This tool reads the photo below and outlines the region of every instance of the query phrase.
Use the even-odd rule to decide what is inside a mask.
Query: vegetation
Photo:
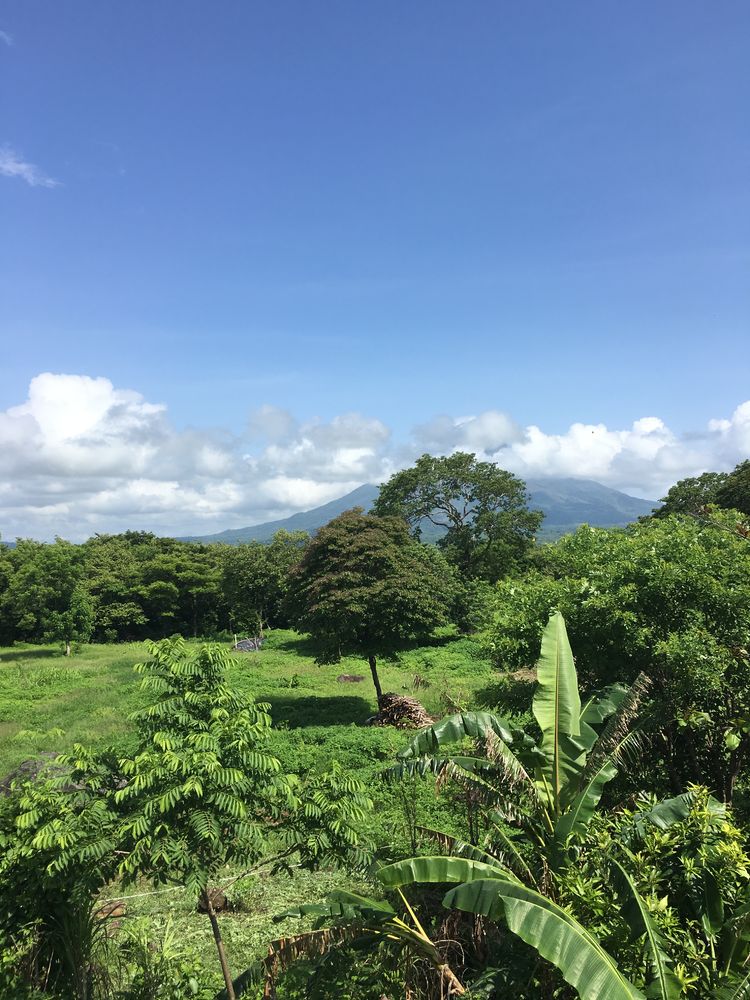
[[[343,652],[357,654],[367,659],[379,703],[383,693],[377,669],[377,656],[392,653],[412,640],[428,638],[436,627],[447,624],[457,592],[456,584],[448,566],[438,553],[410,538],[403,520],[393,517],[378,517],[353,510],[340,515],[323,528],[307,548],[301,561],[291,572],[289,607],[290,617],[300,630],[310,633],[320,646],[320,662],[337,662]]]
[[[684,478],[673,485],[662,500],[662,507],[655,510],[652,516],[660,518],[679,513],[694,514],[711,504],[715,505],[723,509],[734,509],[746,515],[750,514],[750,459],[737,465],[731,473],[707,472],[697,477]]]
[[[750,723],[750,548],[743,491],[748,465],[677,484],[658,513],[624,530],[581,529],[551,545],[532,545],[537,513],[527,511],[524,483],[469,454],[442,459],[426,457],[385,485],[374,514],[346,511],[312,538],[280,531],[268,545],[199,545],[136,533],[97,537],[81,546],[24,541],[0,554],[0,627],[10,646],[0,650],[0,766],[9,776],[0,783],[0,994],[37,1000],[129,1000],[274,996],[288,1000],[514,996],[520,1000],[735,999],[750,996],[750,865],[747,818]],[[434,721],[416,733],[364,726],[386,689],[417,693]],[[263,634],[263,650],[245,654],[230,650],[236,633]],[[360,686],[362,658],[368,660],[375,690]],[[441,528],[437,547],[425,526]]]
[[[457,452],[447,457],[436,457],[425,454],[412,467],[394,474],[381,488],[372,512],[380,516],[393,515],[405,517],[416,537],[420,537],[426,523],[439,530],[438,546],[466,579],[478,578],[493,581],[517,571],[524,565],[543,517],[542,511],[529,511],[525,482],[493,463],[477,461],[472,453]]]
[[[552,609],[563,611],[577,655],[578,671],[588,688],[619,681],[632,682],[642,668],[648,668],[661,732],[651,759],[650,787],[678,792],[691,782],[705,783],[729,802],[750,750],[750,544],[733,530],[736,514],[718,512],[711,524],[680,517],[645,521],[623,532],[584,528],[541,552],[537,570],[524,580],[499,586],[484,643],[496,662],[511,670],[533,661],[538,654],[540,629]]]

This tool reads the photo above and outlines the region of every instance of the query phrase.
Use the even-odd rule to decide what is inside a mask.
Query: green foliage
[[[49,635],[68,640],[79,627],[84,634],[90,632],[90,615],[82,588],[85,572],[84,554],[82,548],[58,538],[50,545],[28,540],[19,540],[15,548],[4,554],[4,570],[0,577],[0,619],[5,633],[17,639],[41,639]]]
[[[716,491],[715,500],[718,506],[739,511],[746,515],[750,515],[750,460],[745,460],[737,465],[733,471],[729,474]]]
[[[94,971],[91,961],[100,933],[91,911],[91,899],[113,875],[116,865],[114,856],[116,819],[109,802],[115,778],[111,762],[77,746],[74,753],[51,763],[38,779],[26,782],[19,780],[0,803],[0,936],[13,943],[24,973],[22,978],[27,986],[61,991],[67,996],[85,1000]]]
[[[427,522],[442,532],[437,542],[446,556],[467,579],[477,578],[494,581],[515,571],[524,564],[543,517],[541,512],[528,510],[528,496],[524,482],[491,462],[478,462],[473,454],[458,452],[446,457],[436,457],[425,454],[410,468],[396,473],[382,487],[372,510],[378,516],[401,516],[407,520],[418,538]]]
[[[616,775],[625,748],[637,741],[631,727],[646,688],[641,678],[629,690],[613,686],[581,704],[574,663],[561,614],[552,615],[543,634],[533,706],[541,734],[539,742],[522,729],[490,713],[458,713],[422,731],[399,753],[400,763],[386,774],[393,779],[430,772],[453,779],[483,806],[490,829],[481,847],[491,857],[502,857],[504,868],[537,889],[547,883],[550,873],[564,868],[574,854],[575,844],[584,838],[603,794],[604,788]],[[445,748],[467,738],[477,741],[481,754],[447,753]],[[506,834],[507,824],[518,828],[526,847]],[[533,871],[527,860],[529,844],[534,846]]]
[[[229,610],[231,623],[234,630],[254,634],[262,632],[264,626],[284,627],[287,623],[283,608],[288,586],[289,572],[299,561],[309,540],[307,532],[278,531],[270,543],[252,542],[224,548],[222,555],[222,591]]]
[[[120,763],[128,783],[114,795],[117,802],[132,807],[121,832],[127,854],[119,869],[129,879],[143,873],[156,882],[178,882],[197,895],[205,892],[214,873],[231,861],[249,868],[262,859],[271,863],[293,853],[306,864],[335,860],[352,851],[359,842],[356,825],[362,822],[368,802],[357,779],[343,774],[334,762],[327,772],[310,775],[306,781],[282,773],[280,762],[269,750],[271,723],[267,704],[257,704],[228,685],[224,676],[232,658],[221,646],[203,646],[193,653],[180,638],[150,644],[151,659],[136,668],[144,675],[143,688],[154,700],[134,716],[139,732],[139,753]],[[269,852],[268,832],[277,830],[279,851]]]
[[[730,800],[738,774],[748,760],[750,736],[746,729],[750,710],[750,544],[732,531],[737,518],[717,511],[715,524],[703,524],[691,518],[674,517],[643,522],[623,532],[585,528],[543,549],[538,570],[519,582],[498,584],[490,624],[485,633],[485,646],[498,664],[509,670],[527,665],[538,655],[540,630],[552,609],[563,612],[577,657],[577,669],[586,691],[614,681],[631,681],[645,668],[652,679],[659,720],[665,724],[649,780],[657,783],[666,772],[671,790],[678,791],[689,781],[704,781]]]
[[[707,505],[716,503],[717,492],[727,480],[728,473],[706,472],[697,477],[691,477],[680,480],[670,488],[666,496],[661,499],[662,506],[654,511],[652,517],[663,518],[672,514],[683,513],[687,514],[696,513]]]
[[[393,653],[411,640],[428,637],[436,627],[446,623],[457,587],[449,567],[436,551],[421,545],[410,537],[405,523],[399,518],[370,516],[355,510],[344,513],[323,528],[309,545],[300,563],[292,570],[288,605],[291,618],[301,630],[309,632],[320,646],[320,662],[337,662],[343,653],[353,653],[369,658],[378,697],[381,693],[375,663],[377,655]]]
[[[116,793],[116,800],[131,808],[122,830],[126,856],[121,867],[124,875],[134,877],[145,872],[155,881],[184,883],[196,896],[205,890],[212,875],[230,859],[249,866],[257,859],[265,843],[264,829],[295,803],[292,790],[280,773],[279,761],[266,749],[271,722],[264,705],[257,706],[228,687],[223,678],[230,656],[223,648],[207,646],[190,653],[181,638],[149,644],[151,659],[135,668],[144,675],[143,688],[154,700],[134,716],[139,732],[139,752],[121,764],[128,783]]]
[[[565,980],[575,987],[581,1000],[644,1000],[644,995],[622,974],[615,961],[596,938],[579,923],[572,914],[535,890],[512,881],[497,879],[481,879],[463,884],[446,894],[443,905],[495,920],[504,919],[509,929],[559,969]]]

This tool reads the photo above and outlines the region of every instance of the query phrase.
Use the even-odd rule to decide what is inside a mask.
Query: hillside
[[[650,513],[656,502],[633,497],[591,480],[547,477],[527,480],[532,508],[542,509],[546,514],[539,536],[545,541],[574,530],[578,525],[585,523],[601,527],[619,527],[631,522],[643,515]],[[267,541],[279,530],[313,532],[344,511],[356,506],[369,510],[378,494],[378,487],[372,484],[364,484],[342,497],[323,505],[287,518],[204,536],[189,536],[181,540],[235,544],[252,540]],[[426,541],[440,534],[428,523],[422,535]]]

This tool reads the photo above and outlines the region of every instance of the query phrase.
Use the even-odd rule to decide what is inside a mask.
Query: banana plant
[[[507,923],[508,928],[559,969],[564,979],[576,989],[582,1000],[645,1000],[645,996],[620,971],[615,960],[594,936],[566,910],[538,891],[525,885],[506,869],[469,859],[436,856],[410,859],[381,868],[377,875],[386,887],[393,889],[416,883],[460,883],[443,897],[443,906]]]
[[[276,977],[300,959],[315,960],[324,957],[335,948],[347,946],[357,950],[371,950],[378,947],[385,947],[399,954],[405,952],[428,963],[436,971],[440,984],[440,995],[449,998],[466,994],[465,988],[423,926],[402,891],[397,891],[403,905],[403,916],[387,901],[372,899],[344,891],[336,891],[324,903],[306,904],[291,908],[273,918],[275,923],[291,918],[314,917],[313,930],[276,939],[269,944],[266,957],[248,970],[233,983],[237,997],[265,982],[264,996],[271,996]],[[217,1000],[226,1000],[226,993],[218,994]]]
[[[630,687],[615,684],[581,703],[575,666],[562,614],[554,612],[544,630],[532,708],[541,733],[540,741],[492,712],[457,713],[418,733],[398,756],[398,763],[384,774],[387,779],[396,780],[407,775],[433,773],[442,781],[453,779],[484,803],[491,830],[486,847],[495,847],[514,872],[536,886],[537,881],[521,863],[521,855],[506,832],[507,824],[518,827],[536,848],[542,847],[545,864],[555,872],[570,861],[573,841],[584,836],[600,802],[606,784],[616,776],[621,756],[639,745],[640,735],[633,725],[650,683],[642,673]],[[468,738],[478,741],[482,756],[449,753],[449,747]]]

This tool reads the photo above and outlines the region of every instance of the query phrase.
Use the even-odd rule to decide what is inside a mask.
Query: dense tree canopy
[[[750,460],[746,460],[737,465],[720,486],[716,492],[715,501],[720,507],[737,510],[750,516]]]
[[[662,506],[654,511],[652,517],[663,518],[676,513],[694,513],[708,504],[715,503],[717,492],[727,479],[729,474],[716,472],[707,472],[697,477],[689,477],[681,480],[674,484],[662,499]]]
[[[287,590],[289,571],[300,559],[309,540],[307,532],[289,532],[282,530],[275,534],[269,543],[254,541],[225,549],[222,562],[222,591],[226,601],[233,630],[250,633],[262,633],[264,626],[277,626],[284,623],[283,601]]]
[[[676,791],[690,781],[703,781],[728,799],[750,751],[750,543],[732,530],[736,520],[732,513],[717,513],[711,524],[682,516],[642,522],[624,531],[583,528],[542,550],[539,569],[527,578],[497,585],[492,622],[486,634],[487,646],[498,663],[511,669],[532,663],[538,654],[540,629],[552,609],[563,611],[577,656],[579,675],[587,689],[616,681],[632,681],[642,669],[653,679],[660,717],[664,723],[663,762]]]
[[[438,544],[450,562],[456,566],[464,577],[494,581],[518,569],[525,561],[543,517],[542,512],[529,510],[525,482],[491,462],[478,462],[473,454],[458,452],[447,457],[421,456],[412,467],[397,473],[382,487],[372,512],[379,516],[401,516],[408,521],[416,537],[420,537],[426,523],[441,531]]]
[[[745,460],[737,465],[730,473],[716,472],[706,472],[697,477],[690,477],[680,480],[670,488],[666,496],[662,498],[662,506],[654,511],[653,517],[661,518],[677,513],[695,514],[711,503],[725,509],[733,509],[745,514],[750,514],[750,460]]]
[[[320,659],[326,662],[334,662],[344,653],[354,653],[368,658],[378,698],[382,696],[375,658],[393,651],[410,639],[428,637],[435,628],[448,622],[457,591],[454,575],[438,551],[413,540],[402,518],[366,515],[358,508],[342,514],[319,531],[296,568],[292,570],[288,605],[292,619],[300,630],[308,632],[321,644]]]
[[[255,542],[233,546],[184,542],[143,532],[128,532],[118,535],[96,535],[80,546],[58,539],[52,545],[21,539],[13,549],[0,546],[0,634],[5,641],[95,641],[104,642],[162,638],[170,635],[209,636],[228,631],[254,635],[263,625],[280,626],[287,624],[282,611],[289,569],[300,558],[308,537],[306,533],[280,531],[266,544]]]

